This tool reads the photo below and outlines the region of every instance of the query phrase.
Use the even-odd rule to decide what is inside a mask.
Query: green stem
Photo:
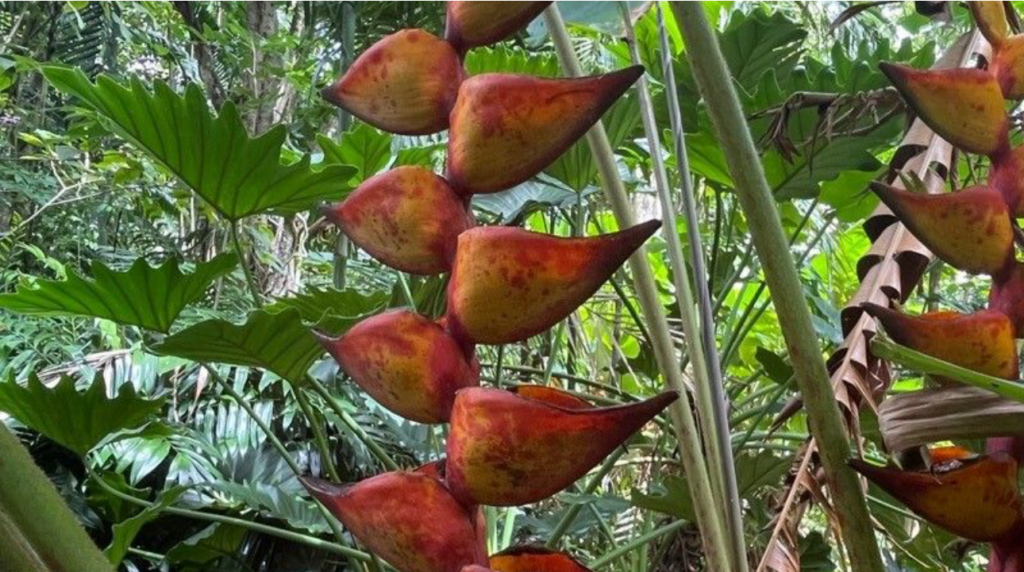
[[[341,407],[327,389],[312,376],[307,376],[307,381],[313,389],[326,403],[348,428],[371,452],[389,471],[398,471],[400,467],[380,445],[370,437],[356,421],[352,418],[350,414]]]
[[[14,435],[0,421],[0,564],[0,568],[28,572],[52,572],[63,571],[90,572],[113,572],[113,568],[103,554],[84,531],[47,476],[34,462],[31,456]]]
[[[628,554],[634,550],[638,549],[659,538],[672,533],[686,526],[690,522],[680,519],[641,535],[594,560],[589,564],[589,568],[595,570],[603,567]]]
[[[696,422],[665,314],[647,257],[647,249],[641,246],[629,260],[636,291],[648,325],[654,354],[667,386],[681,396],[671,406],[670,411],[684,467],[689,480],[694,509],[701,531],[704,549],[710,568],[719,572],[727,572],[732,569],[729,555],[729,547],[714,499],[710,479]],[[618,172],[618,168],[609,139],[602,123],[598,121],[587,134],[587,141],[598,168],[604,190],[620,229],[635,225],[635,215]],[[583,73],[557,4],[552,4],[543,14],[562,67],[569,76],[580,77]]]
[[[230,224],[230,232],[232,241],[246,280],[254,305],[258,308],[263,305],[262,297],[257,286],[252,270],[249,265],[239,237],[238,226],[238,222],[233,220]]]
[[[299,406],[308,422],[311,429],[314,435],[314,439],[328,474],[334,483],[340,483],[341,480],[335,467],[328,440],[319,419],[310,405],[308,399],[301,388],[294,386],[292,388]]]
[[[687,56],[720,142],[764,272],[805,405],[811,430],[818,444],[821,461],[839,519],[844,541],[849,552],[853,570],[857,572],[883,572],[884,568],[872,526],[864,494],[857,475],[846,465],[850,455],[850,445],[806,302],[801,281],[786,240],[772,193],[766,179],[727,66],[715,36],[700,3],[672,2],[672,7],[687,45]]]
[[[169,507],[162,509],[165,513],[192,519],[234,526],[293,542],[328,552],[363,561],[370,561],[371,555],[367,553],[339,544],[323,540],[315,537],[251,521],[223,515],[173,507]],[[144,508],[149,508],[155,506],[155,504],[122,492],[109,485],[98,475],[93,475],[93,479],[107,494]]]
[[[505,349],[505,344],[498,345],[496,362],[494,368],[494,382],[496,387],[501,388],[502,386],[502,373]]]
[[[1024,403],[1024,386],[1017,381],[1010,381],[971,370],[939,359],[876,336],[871,343],[871,352],[875,356],[930,375],[940,375],[971,386],[986,390],[1011,400]]]

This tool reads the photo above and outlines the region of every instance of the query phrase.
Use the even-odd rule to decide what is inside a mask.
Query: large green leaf
[[[308,155],[297,163],[285,166],[281,162],[281,154],[286,135],[285,126],[279,125],[254,138],[249,135],[235,106],[229,101],[213,116],[199,87],[191,84],[181,97],[163,82],[157,82],[152,92],[136,79],[127,88],[108,77],[101,76],[94,85],[80,70],[51,66],[43,67],[43,74],[55,87],[80,99],[81,103],[109,121],[115,131],[142,149],[165,166],[227,219],[235,220],[263,212],[295,213],[309,209],[318,203],[343,196],[355,171],[350,166],[330,165],[319,171],[311,170]]]
[[[230,271],[238,263],[234,254],[222,254],[210,261],[198,264],[194,272],[185,274],[180,271],[177,260],[172,258],[156,268],[150,266],[140,257],[127,272],[115,272],[95,260],[92,265],[93,280],[86,280],[72,273],[66,281],[39,281],[35,287],[20,287],[15,294],[0,294],[0,307],[20,313],[40,315],[74,315],[101,318],[127,325],[134,325],[161,332],[167,332],[180,312],[191,303],[201,298],[214,280]]]
[[[113,565],[118,566],[126,555],[132,543],[144,525],[156,519],[164,509],[172,505],[188,488],[179,486],[168,489],[162,492],[156,502],[143,510],[136,515],[112,526],[113,537],[111,543],[104,551],[108,559]]]
[[[33,374],[24,387],[12,379],[0,384],[0,411],[5,411],[23,424],[82,456],[115,432],[136,428],[144,424],[150,416],[159,411],[163,404],[163,399],[149,399],[138,396],[131,384],[124,384],[116,398],[107,398],[105,380],[99,375],[85,392],[77,392],[74,380],[65,376],[52,389],[46,386]]]
[[[219,319],[207,320],[176,333],[153,347],[154,352],[164,355],[171,355],[200,362],[213,362],[266,369],[294,383],[302,383],[311,364],[325,352],[312,334],[310,328],[304,325],[297,310],[290,308],[278,313],[259,311],[252,313],[244,324],[238,325]]]
[[[349,165],[357,169],[352,183],[358,183],[372,176],[388,165],[391,155],[392,135],[374,128],[361,122],[354,128],[342,134],[340,142],[336,142],[323,134],[318,134],[316,138],[318,144],[324,152],[325,162],[329,165],[334,164]]]
[[[306,292],[282,299],[267,307],[268,312],[278,312],[293,308],[298,311],[303,321],[314,325],[319,329],[337,335],[348,329],[353,324],[371,314],[375,313],[386,306],[390,298],[389,292],[379,291],[365,294],[353,289],[339,290],[311,287]]]

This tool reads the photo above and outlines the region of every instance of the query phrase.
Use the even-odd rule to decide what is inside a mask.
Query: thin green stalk
[[[629,261],[638,298],[647,321],[654,354],[667,386],[681,396],[671,407],[670,411],[683,464],[689,480],[694,509],[701,531],[705,553],[711,569],[721,572],[727,572],[732,569],[729,555],[729,547],[713,496],[709,475],[694,415],[658,291],[647,257],[647,249],[641,246],[631,257]],[[619,174],[613,151],[603,125],[599,120],[587,135],[588,144],[595,159],[605,192],[620,229],[635,225],[635,216]],[[570,76],[583,76],[582,70],[556,3],[544,11],[544,17],[563,69]]]
[[[243,519],[223,515],[173,507],[166,507],[162,511],[169,514],[202,521],[218,523],[242,528],[296,543],[362,561],[368,561],[372,558],[368,553],[339,544],[327,541],[311,536]],[[144,508],[149,508],[155,506],[155,504],[122,492],[111,486],[96,474],[93,479],[107,494]]]
[[[568,530],[584,507],[583,503],[578,503],[572,505],[565,513],[556,525],[546,543],[547,548],[556,548],[561,538]],[[588,495],[593,493],[607,474],[614,468],[615,464],[627,450],[624,445],[608,456],[584,488],[582,494]]]
[[[308,422],[311,429],[314,435],[314,439],[328,474],[331,480],[336,483],[340,483],[341,480],[337,472],[331,452],[328,440],[319,419],[316,415],[302,389],[294,386],[292,388],[300,408]]]
[[[398,279],[404,297],[409,307],[413,312],[417,311],[417,306],[409,285],[408,280],[405,274],[401,272],[398,272]]]
[[[14,435],[0,421],[0,564],[5,569],[29,572],[52,572],[73,570],[77,572],[113,572],[113,567],[84,531],[47,476],[35,464],[31,456]]]
[[[592,561],[588,566],[590,569],[595,570],[604,567],[622,557],[639,548],[640,548],[657,539],[672,533],[690,524],[688,521],[680,519],[641,535]]]
[[[389,471],[398,471],[400,467],[380,445],[370,437],[356,421],[352,418],[350,414],[341,407],[327,389],[312,376],[307,376],[307,381],[314,391],[325,401],[327,405],[353,433]]]
[[[251,297],[252,297],[254,305],[258,308],[262,306],[263,300],[256,283],[255,278],[247,261],[246,253],[243,248],[239,238],[238,225],[238,221],[231,221],[230,226],[230,233],[234,248],[237,255],[245,277]]]
[[[864,493],[857,476],[847,464],[850,454],[850,444],[813,325],[798,272],[789,249],[772,193],[766,179],[727,66],[715,36],[700,3],[672,2],[671,6],[684,36],[691,68],[714,125],[756,248],[789,352],[798,385],[803,396],[811,430],[817,441],[821,461],[853,569],[857,572],[883,572],[884,568],[872,526]]]
[[[498,346],[496,362],[494,368],[494,382],[496,387],[501,388],[502,386],[502,371],[504,363],[505,344],[503,344]]]
[[[971,386],[986,390],[1011,400],[1024,403],[1024,386],[1017,381],[1010,381],[971,370],[939,359],[876,336],[871,342],[871,352],[875,356],[930,375],[940,375]]]
[[[269,426],[263,420],[246,399],[235,390],[229,382],[208,364],[201,363],[215,383],[235,401],[249,416],[257,425],[293,472],[297,478],[301,479],[305,474],[292,457],[291,454]],[[339,541],[343,541],[344,537],[339,521],[318,501],[317,506],[330,526],[334,534]]]

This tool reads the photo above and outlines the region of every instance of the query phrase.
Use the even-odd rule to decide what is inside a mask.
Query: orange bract
[[[447,481],[454,495],[466,504],[509,506],[536,502],[557,493],[572,484],[679,396],[674,392],[667,392],[643,402],[608,408],[570,409],[523,397],[501,389],[470,388],[458,392],[452,412],[450,433],[447,445]]]
[[[464,52],[474,47],[483,46],[501,41],[525,26],[542,12],[552,2],[548,1],[533,2],[525,1],[448,1],[447,8],[445,39],[459,50]]]
[[[660,225],[660,221],[649,221],[617,233],[585,238],[560,238],[509,227],[478,227],[460,234],[448,294],[448,326],[459,337],[476,343],[499,344],[521,341],[546,330],[565,318],[592,295],[615,271]]]
[[[879,66],[922,120],[939,135],[954,145],[968,152],[995,155],[1008,149],[1009,120],[1005,110],[1002,91],[994,75],[987,70],[965,69],[919,70],[898,64],[884,63]]]
[[[446,177],[461,195],[499,192],[526,181],[551,164],[596,122],[601,116],[644,72],[640,65],[603,75],[568,79],[547,79],[511,74],[481,74],[466,80],[461,86],[450,120]]]
[[[448,128],[448,117],[454,103],[464,72],[459,56],[448,42],[419,29],[410,29],[397,32],[382,39],[365,51],[336,83],[322,90],[322,96],[330,102],[347,110],[357,117],[378,128],[394,133],[418,135],[438,132]]]
[[[396,168],[368,179],[341,203],[325,209],[326,217],[339,226],[353,242],[390,267],[415,274],[435,274],[449,271],[458,235],[473,225],[472,217],[467,211],[462,199],[457,196],[444,179],[421,167],[405,166]]]
[[[489,557],[489,567],[496,572],[590,572],[587,568],[565,553],[555,551],[539,546],[516,546]]]
[[[358,323],[338,339],[321,338],[321,342],[342,368],[358,385],[389,410],[408,419],[425,423],[447,422],[456,390],[478,384],[478,368],[468,360],[460,346],[442,327],[422,316],[408,311],[396,310],[377,315]]]
[[[945,472],[907,472],[896,469],[879,467],[857,460],[851,462],[855,469],[881,488],[901,501],[917,514],[959,536],[981,542],[997,541],[1016,531],[1024,519],[1019,488],[1017,482],[1017,462],[1007,454],[998,454],[971,461],[965,461],[963,465]]]
[[[468,564],[487,565],[486,554],[478,542],[474,522],[474,514],[454,499],[442,483],[427,474],[400,471],[382,474],[349,486],[341,486],[317,479],[305,478],[303,483],[313,496],[325,505],[359,541],[401,572],[458,572]]]
[[[944,261],[957,268],[974,273],[995,274],[1006,266],[1013,256],[1013,226],[1003,198],[997,190],[987,187],[973,187],[946,194],[933,195],[911,192],[879,183],[872,183],[871,188],[918,239]]]

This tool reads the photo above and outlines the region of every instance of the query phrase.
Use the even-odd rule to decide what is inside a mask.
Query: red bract
[[[918,115],[929,127],[946,140],[965,151],[989,155],[996,155],[1008,149],[1009,118],[1006,113],[1001,89],[993,74],[985,70],[969,69],[919,70],[897,64],[883,63],[880,67]]]
[[[491,556],[489,560],[489,567],[496,572],[590,572],[587,568],[565,553],[554,551],[541,546],[517,546]]]
[[[523,27],[540,14],[552,2],[548,1],[535,2],[489,1],[448,1],[447,8],[445,39],[451,43],[459,51],[464,52],[474,47],[483,46],[503,40]]]
[[[431,134],[448,128],[448,116],[455,102],[457,92],[464,75],[461,59],[449,43],[420,29],[409,29],[387,36],[372,46],[358,58],[338,81],[321,92],[326,100],[345,109],[369,124],[389,132],[412,135]]]
[[[390,267],[415,274],[435,274],[449,271],[458,235],[473,225],[472,217],[467,211],[463,200],[457,196],[444,179],[421,167],[405,166],[396,168],[366,180],[341,203],[325,209],[326,217],[339,226],[353,242]]]
[[[537,174],[554,161],[594,124],[601,116],[644,72],[640,65],[603,75],[568,79],[547,79],[511,74],[482,74],[463,81],[451,115],[446,176],[456,191],[463,195],[499,192],[526,181]]]
[[[995,454],[973,460],[954,461],[944,466],[933,466],[931,471],[911,472],[875,466],[859,460],[851,461],[855,469],[924,518],[964,538],[981,542],[997,542],[1019,537],[1024,525],[1021,497],[1017,481],[1017,461],[1007,454]]]
[[[557,493],[572,484],[679,396],[674,392],[666,392],[643,402],[608,408],[568,408],[558,405],[562,400],[542,400],[524,397],[501,389],[470,388],[458,392],[452,412],[450,433],[447,445],[447,481],[454,495],[468,505],[477,504],[508,506],[536,502]]]
[[[896,342],[921,352],[972,370],[1008,379],[1016,378],[1018,374],[1018,357],[1013,325],[1004,313],[993,310],[985,310],[969,314],[942,311],[928,313],[918,316],[911,316],[874,304],[863,304],[864,309],[883,324],[885,330]]]
[[[870,187],[919,240],[944,261],[957,268],[974,273],[996,274],[1013,259],[1013,229],[1004,199],[998,191],[989,187],[972,187],[952,193],[934,195],[911,192],[879,183],[873,183]]]
[[[303,483],[313,496],[325,505],[359,541],[401,572],[459,572],[464,566],[472,564],[487,565],[486,553],[478,542],[472,512],[455,500],[441,482],[426,474],[414,472],[390,472],[370,478],[350,486],[341,486],[317,479],[303,479]]]
[[[470,362],[458,343],[440,326],[424,317],[408,311],[397,310],[380,314],[358,323],[338,339],[320,338],[324,346],[358,385],[388,409],[408,419],[424,423],[447,422],[457,389],[478,385],[478,368],[474,360]]]
[[[562,320],[593,294],[615,271],[660,225],[660,221],[649,221],[617,233],[585,238],[560,238],[509,227],[478,227],[460,234],[448,294],[448,324],[457,336],[477,343],[498,344],[521,341],[544,331]]]
[[[989,295],[989,308],[999,311],[1007,315],[1014,326],[1018,336],[1024,335],[1024,264],[1014,261],[1007,269],[995,276]]]

